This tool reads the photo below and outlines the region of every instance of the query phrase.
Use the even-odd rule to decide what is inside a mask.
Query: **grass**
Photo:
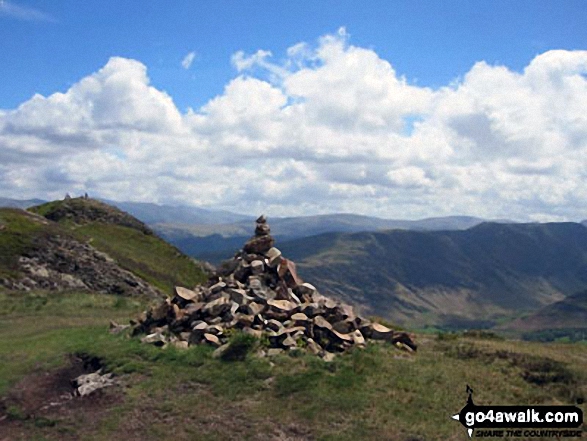
[[[190,287],[204,282],[205,277],[202,271],[193,259],[184,255],[176,248],[154,235],[147,235],[135,229],[123,226],[95,222],[80,226],[75,229],[75,234],[83,240],[90,240],[92,245],[99,250],[105,252],[117,261],[120,266],[134,273],[165,292],[170,294],[175,284]]]
[[[0,277],[7,277],[14,276],[17,272],[17,267],[18,257],[34,246],[34,241],[46,233],[48,227],[37,218],[27,214],[21,210],[5,208],[0,208],[0,241]]]
[[[145,307],[132,299],[121,303],[116,297],[71,293],[59,295],[42,293],[23,295],[2,293],[0,299],[0,395],[7,394],[23,376],[63,366],[68,353],[82,353],[100,357],[106,368],[125,378],[124,400],[102,411],[98,425],[80,425],[73,420],[40,415],[37,424],[21,424],[28,439],[64,440],[67,432],[75,439],[103,440],[120,439],[170,440],[213,439],[264,439],[281,436],[300,437],[311,436],[318,440],[395,439],[448,440],[463,439],[462,427],[448,417],[465,405],[467,383],[475,390],[475,401],[479,404],[570,404],[587,394],[587,346],[578,344],[543,344],[494,339],[473,335],[438,339],[430,335],[418,335],[419,349],[417,354],[404,353],[389,346],[373,344],[362,350],[355,350],[327,364],[312,356],[279,356],[270,360],[251,355],[257,344],[237,334],[232,339],[236,349],[229,361],[213,358],[213,348],[203,346],[182,350],[171,347],[164,349],[142,344],[136,339],[107,333],[109,319],[123,321]],[[19,409],[14,406],[9,411],[18,417]]]

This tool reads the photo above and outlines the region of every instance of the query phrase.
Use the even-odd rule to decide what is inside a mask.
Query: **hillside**
[[[0,283],[7,288],[19,290],[40,289],[64,290],[73,289],[132,295],[160,296],[162,292],[169,292],[175,284],[182,283],[188,286],[196,284],[204,279],[203,271],[197,263],[153,234],[143,223],[116,208],[91,199],[78,198],[52,202],[32,208],[28,211],[13,209],[0,209]]]
[[[284,253],[296,261],[303,277],[315,281],[319,290],[363,306],[370,312],[410,326],[437,325],[463,327],[492,326],[497,320],[525,311],[534,311],[587,287],[587,228],[575,223],[531,224],[503,224],[485,223],[464,231],[417,232],[396,230],[384,232],[345,234],[327,234],[277,244]]]
[[[520,318],[504,326],[503,329],[527,333],[541,331],[567,331],[571,334],[578,330],[583,330],[583,334],[587,336],[587,290],[570,295],[561,301],[546,306],[534,313],[526,317]],[[562,332],[555,332],[556,335],[562,336]]]

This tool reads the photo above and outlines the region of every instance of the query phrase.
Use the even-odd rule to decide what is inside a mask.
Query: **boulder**
[[[347,334],[353,331],[354,329],[354,325],[353,323],[346,320],[342,320],[337,322],[332,323],[332,325],[333,329],[340,333]]]
[[[229,342],[220,346],[216,349],[214,351],[212,354],[212,357],[215,358],[222,358],[224,354],[228,349],[230,346]]]
[[[220,281],[210,286],[210,291],[213,293],[217,293],[225,289],[227,286],[225,282]]]
[[[213,317],[217,317],[217,316],[221,315],[230,310],[231,305],[231,301],[226,297],[220,297],[208,303],[202,308],[203,312]]]
[[[189,316],[193,316],[202,310],[202,309],[205,305],[206,304],[202,302],[199,302],[195,303],[191,303],[187,304],[183,310],[184,315]]]
[[[314,326],[320,328],[330,330],[332,330],[332,326],[324,317],[320,316],[317,316],[313,318]]]
[[[290,349],[297,346],[297,344],[295,340],[291,335],[287,335],[287,337],[283,340],[281,344],[286,348]]]
[[[318,355],[323,352],[323,348],[311,338],[308,338],[306,342],[308,350],[314,355]]]
[[[391,342],[396,345],[401,344],[400,348],[405,349],[411,351],[417,351],[417,346],[409,334],[405,332],[394,332],[394,333],[391,339]]]
[[[198,302],[203,300],[203,296],[201,294],[189,289],[183,287],[177,286],[176,286],[174,290],[176,296],[183,300],[187,302],[192,302],[190,301]]]
[[[267,300],[267,304],[270,308],[270,309],[274,310],[278,312],[289,312],[295,309],[296,305],[293,303],[287,300]]]
[[[277,269],[279,277],[283,279],[286,283],[288,287],[293,288],[303,283],[303,280],[298,276],[295,264],[293,261],[283,258],[279,265]]]
[[[322,358],[323,361],[328,363],[332,362],[335,358],[335,354],[333,353],[324,351]]]
[[[178,340],[176,341],[171,342],[171,345],[178,349],[188,349],[189,345],[188,341]]]
[[[356,330],[350,334],[355,344],[360,345],[364,345],[365,343],[365,339],[362,334],[360,330],[356,329],[358,330]]]
[[[101,370],[93,373],[81,375],[71,381],[76,388],[75,394],[82,397],[89,395],[98,390],[115,385],[116,384],[112,373],[102,375]]]
[[[245,244],[243,250],[247,253],[263,254],[273,247],[275,241],[272,236],[268,235],[264,235],[262,236],[256,236],[248,240]]]
[[[281,263],[282,259],[282,255],[280,250],[274,247],[271,247],[265,254],[267,261],[269,267],[274,268],[278,266]]]
[[[311,284],[306,282],[301,284],[297,286],[295,292],[301,297],[306,296],[310,299],[317,293],[317,289]]]
[[[300,313],[295,313],[291,315],[291,320],[296,323],[306,323],[310,321],[310,320],[306,314],[299,312]]]
[[[221,345],[220,339],[217,336],[213,334],[207,333],[205,333],[203,337],[205,342],[211,345],[216,347],[220,347]]]
[[[229,288],[225,291],[229,294],[231,300],[239,304],[240,305],[244,305],[252,301],[252,297],[248,296],[245,290],[240,288]]]
[[[122,332],[129,328],[130,328],[131,325],[122,325],[115,322],[114,321],[110,321],[109,328],[110,333],[115,334],[121,333]]]
[[[394,333],[392,329],[386,327],[386,326],[376,323],[367,326],[370,328],[370,338],[377,340],[388,340],[392,338]]]
[[[141,342],[144,343],[153,344],[157,346],[162,346],[166,344],[167,340],[163,334],[159,332],[155,332],[150,334],[149,334],[142,338],[141,337]]]
[[[260,260],[254,260],[250,265],[251,271],[253,275],[259,275],[263,273],[264,271],[264,262]]]
[[[151,318],[155,321],[160,321],[166,318],[171,310],[171,305],[169,299],[167,299],[157,307],[153,308],[151,312]]]
[[[278,332],[284,328],[283,324],[279,321],[274,319],[269,319],[271,320],[266,320],[265,324],[265,328],[277,333]]]
[[[264,223],[261,223],[256,225],[255,232],[255,236],[268,236],[270,233],[270,228],[268,224]]]
[[[280,348],[269,348],[267,351],[267,356],[271,357],[274,356],[279,355],[284,353],[284,350]]]

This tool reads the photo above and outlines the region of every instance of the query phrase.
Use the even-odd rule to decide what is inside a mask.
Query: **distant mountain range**
[[[271,218],[270,225],[283,255],[297,262],[300,275],[324,293],[349,301],[368,314],[378,315],[409,327],[437,326],[445,328],[492,327],[501,322],[501,329],[525,332],[550,326],[558,329],[568,325],[576,328],[584,318],[584,293],[587,288],[587,227],[578,223],[512,224],[483,222],[479,218],[463,217],[436,218],[417,221],[398,221],[342,214],[293,218]],[[32,246],[55,232],[67,242],[73,257],[80,248],[75,241],[93,240],[92,245],[112,255],[129,271],[149,269],[149,282],[166,289],[179,281],[175,268],[185,266],[191,275],[190,260],[176,259],[178,253],[151,235],[147,227],[96,201],[78,198],[70,201],[57,201],[37,207],[33,211],[57,223],[45,227],[38,219],[16,211],[0,211],[1,258],[0,273],[6,276],[20,272],[17,265],[23,250],[50,265],[61,254],[50,251],[66,245],[51,242],[41,246]],[[253,218],[232,213],[187,207],[174,207],[135,203],[115,203],[121,208],[136,214],[140,219],[154,222],[150,226],[184,251],[200,257],[204,254],[228,257],[241,247],[253,231]],[[21,225],[34,225],[40,233],[31,239],[20,233]],[[40,202],[0,199],[0,205],[29,205]],[[171,218],[186,221],[197,218],[199,225],[167,224]],[[223,219],[231,222],[215,225],[203,223]],[[64,227],[72,222],[79,226],[70,231]],[[98,283],[101,278],[97,277],[88,283]],[[517,317],[509,326],[502,324]],[[68,264],[75,266],[74,256]],[[162,253],[170,256],[161,260]]]
[[[0,197],[0,207],[13,208],[19,208],[24,209],[33,206],[42,204],[46,202],[46,201],[39,199],[20,200]]]
[[[103,201],[120,209],[130,214],[148,225],[161,224],[194,224],[209,225],[224,224],[243,221],[251,223],[256,217],[238,214],[227,211],[207,209],[191,206],[178,206],[162,205],[150,203],[128,202],[122,202],[103,200]]]
[[[466,327],[493,326],[497,321],[524,311],[534,311],[587,287],[587,228],[577,223],[521,224],[484,223],[464,231],[406,231],[398,230],[364,233],[332,233],[276,244],[286,256],[297,262],[301,276],[314,282],[321,291],[360,305],[371,313],[389,318],[399,323],[414,326],[433,324],[446,327]]]
[[[279,218],[269,218],[273,236],[281,241],[285,241],[322,234],[329,232],[342,232],[346,233],[391,230],[396,229],[424,231],[453,230],[463,230],[482,223],[484,219],[467,216],[454,216],[430,218],[419,220],[396,220],[349,214],[331,214],[325,215]],[[151,224],[152,228],[163,237],[186,253],[200,259],[216,263],[231,256],[251,234],[253,225],[250,219],[227,224],[193,224],[161,223]],[[509,222],[505,220],[499,220],[495,222]]]

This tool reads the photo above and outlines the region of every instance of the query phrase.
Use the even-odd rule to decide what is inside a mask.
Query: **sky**
[[[581,220],[587,218],[587,70],[587,4],[583,1],[453,1],[213,1],[46,1],[0,0],[0,197],[60,199],[66,192],[113,199],[220,208],[247,214],[298,215],[344,212],[403,219],[458,215],[538,221]]]

